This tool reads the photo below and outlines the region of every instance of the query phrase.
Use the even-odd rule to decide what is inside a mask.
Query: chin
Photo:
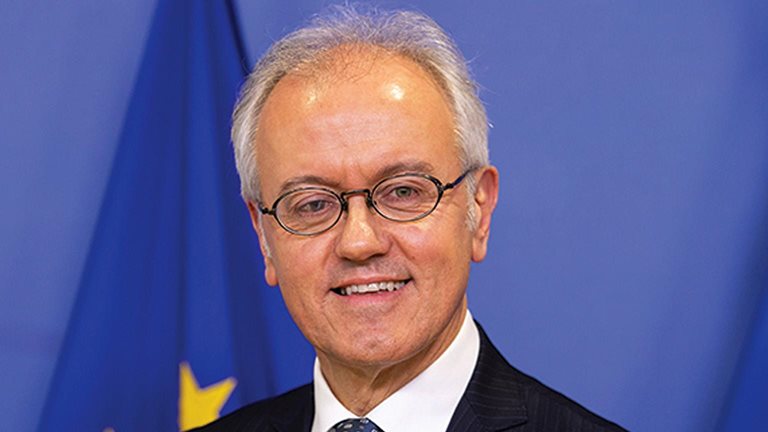
[[[375,338],[366,340],[357,340],[353,347],[348,350],[345,357],[348,363],[356,365],[360,367],[388,367],[406,362],[418,356],[418,354],[424,352],[428,343],[424,341],[408,340],[410,341],[399,341],[393,338]]]

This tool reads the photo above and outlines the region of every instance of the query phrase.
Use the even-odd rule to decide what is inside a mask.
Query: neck
[[[364,416],[383,401],[415,378],[436,361],[454,340],[463,324],[466,313],[466,306],[458,319],[450,321],[444,332],[423,350],[409,358],[391,365],[351,365],[337,360],[318,351],[318,357],[320,361],[320,368],[327,383],[336,397],[349,411],[359,416]]]

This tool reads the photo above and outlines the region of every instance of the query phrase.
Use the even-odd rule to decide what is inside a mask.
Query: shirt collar
[[[468,310],[464,321],[457,335],[444,353],[424,371],[365,415],[386,432],[416,430],[424,432],[441,432],[446,430],[453,414],[471,378],[479,353],[479,332]],[[316,357],[314,368],[314,390],[315,414],[311,432],[326,432],[339,421],[357,416],[345,408],[333,394],[320,369],[319,361]]]

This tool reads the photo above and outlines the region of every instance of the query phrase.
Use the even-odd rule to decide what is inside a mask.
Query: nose
[[[376,214],[374,209],[370,207],[364,194],[354,194],[359,196],[348,196],[346,208],[346,220],[339,221],[342,225],[341,233],[335,245],[337,256],[352,261],[361,262],[376,256],[385,254],[389,247],[387,236],[381,230],[377,223],[382,222]]]

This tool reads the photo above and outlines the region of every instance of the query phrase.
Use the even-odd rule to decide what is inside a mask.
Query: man
[[[464,62],[450,38],[429,18],[412,12],[359,12],[350,8],[341,8],[277,42],[256,66],[245,87],[234,116],[233,138],[243,191],[264,256],[266,281],[279,287],[293,319],[316,350],[314,382],[279,397],[249,405],[199,430],[208,431],[477,431],[622,430],[618,426],[599,417],[516,370],[503,359],[468,313],[466,292],[470,263],[484,260],[498,188],[498,172],[488,161],[486,116]]]

